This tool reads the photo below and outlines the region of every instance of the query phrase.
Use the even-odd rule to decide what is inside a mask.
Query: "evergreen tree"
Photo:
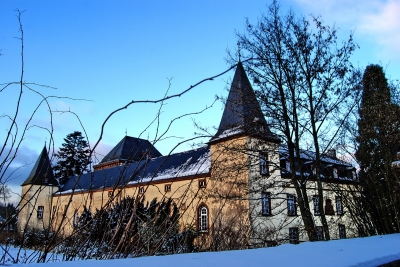
[[[64,139],[65,143],[63,143],[59,150],[55,155],[57,162],[53,169],[55,173],[55,177],[59,180],[61,184],[70,176],[79,175],[90,170],[88,165],[92,162],[89,157],[90,155],[90,150],[87,142],[79,131],[76,131],[68,135]]]
[[[358,128],[359,134],[357,138],[359,145],[356,153],[356,157],[360,165],[360,177],[363,187],[362,201],[363,207],[370,215],[372,223],[375,229],[369,229],[370,234],[385,234],[399,232],[400,228],[399,222],[400,208],[399,187],[399,181],[391,166],[391,162],[394,160],[400,144],[400,107],[390,102],[391,98],[390,89],[382,67],[378,65],[368,65],[363,76],[363,89],[361,106],[359,110],[359,115]]]

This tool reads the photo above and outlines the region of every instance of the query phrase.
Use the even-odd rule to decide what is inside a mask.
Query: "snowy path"
[[[196,253],[176,255],[147,257],[127,259],[96,261],[92,260],[87,261],[61,262],[46,263],[45,267],[83,267],[87,266],[106,267],[114,266],[123,267],[141,266],[148,267],[184,267],[188,266],[199,267],[209,267],[213,266],[224,267],[229,267],[236,266],[241,267],[276,266],[339,267],[351,266],[374,267],[389,262],[400,259],[400,234],[394,234],[390,235],[341,240],[337,240],[326,242],[308,242],[297,245],[286,244],[277,247],[237,251],[215,252]],[[32,264],[20,264],[25,267],[44,266],[41,264],[30,263]]]

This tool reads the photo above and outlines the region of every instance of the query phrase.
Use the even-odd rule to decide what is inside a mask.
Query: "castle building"
[[[238,241],[254,246],[262,246],[275,243],[306,241],[307,237],[297,206],[295,190],[290,178],[290,169],[287,165],[287,153],[284,147],[280,146],[280,140],[269,128],[248,78],[240,61],[235,72],[218,130],[205,146],[179,153],[163,156],[149,141],[134,137],[126,136],[108,153],[92,172],[69,178],[63,185],[59,186],[53,175],[46,149],[44,148],[30,175],[22,185],[22,198],[18,229],[60,227],[66,233],[71,233],[85,207],[93,211],[129,196],[144,196],[146,200],[172,198],[181,211],[180,226],[191,226],[199,231],[203,237],[225,233],[221,229],[229,229],[235,233]],[[328,218],[332,238],[343,238],[357,235],[356,227],[349,217],[341,193],[346,191],[352,184],[357,183],[352,166],[336,158],[334,151],[322,157],[324,167],[324,200],[318,198],[316,181],[311,178],[307,185],[310,207],[314,207],[314,218],[318,238],[324,240],[323,232],[319,214],[324,211]],[[304,168],[308,168],[311,177],[313,153],[303,150]],[[325,201],[325,211],[318,210],[318,201]]]

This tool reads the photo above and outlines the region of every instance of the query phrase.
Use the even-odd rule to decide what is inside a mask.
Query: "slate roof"
[[[115,160],[122,160],[139,161],[143,159],[143,154],[149,154],[151,158],[159,157],[163,155],[147,140],[142,139],[128,136],[125,136],[102,160],[100,164],[108,162]]]
[[[321,158],[322,163],[340,166],[349,167],[353,168],[354,167],[350,164],[346,162],[339,159],[330,157],[326,155],[321,155],[320,160]],[[300,158],[303,160],[307,161],[311,161],[315,160],[316,156],[315,152],[305,150],[301,150],[300,153]],[[279,154],[281,159],[287,158],[288,156],[288,149],[284,147],[280,146],[282,147],[279,147]]]
[[[78,176],[70,177],[60,189],[59,193],[69,193],[75,188],[75,192],[79,191],[92,190],[104,188],[110,188],[117,185],[132,184],[142,183],[181,177],[200,175],[207,175],[210,171],[210,149],[207,145],[200,148],[167,156],[163,156],[146,160],[138,161],[129,164],[125,166],[119,166],[107,169],[100,170]]]
[[[29,176],[28,177],[21,186],[32,184],[30,185],[57,185],[58,187],[58,183],[54,176],[50,161],[48,155],[46,147],[44,147],[35,164]]]
[[[241,62],[239,62],[236,69],[224,110],[217,133],[211,138],[210,142],[240,134],[257,134],[278,141],[278,138],[270,131],[257,99]]]

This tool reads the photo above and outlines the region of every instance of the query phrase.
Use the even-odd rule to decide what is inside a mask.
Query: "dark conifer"
[[[363,194],[362,201],[363,207],[370,215],[375,229],[369,229],[371,234],[377,233],[384,234],[399,232],[400,228],[399,223],[400,206],[399,189],[399,181],[392,169],[391,164],[394,159],[399,148],[400,140],[400,108],[396,105],[391,103],[390,89],[382,67],[378,65],[368,65],[363,76],[363,87],[361,108],[359,110],[360,118],[358,122],[358,126],[359,134],[357,140],[359,144],[356,154],[356,157],[360,165],[360,178],[363,185]]]
[[[70,176],[79,175],[86,172],[90,170],[88,165],[92,162],[89,157],[90,155],[90,150],[87,142],[79,131],[76,131],[68,135],[64,139],[65,143],[63,143],[59,150],[59,152],[54,155],[57,161],[53,169],[55,173],[55,177],[58,179],[61,184]]]

